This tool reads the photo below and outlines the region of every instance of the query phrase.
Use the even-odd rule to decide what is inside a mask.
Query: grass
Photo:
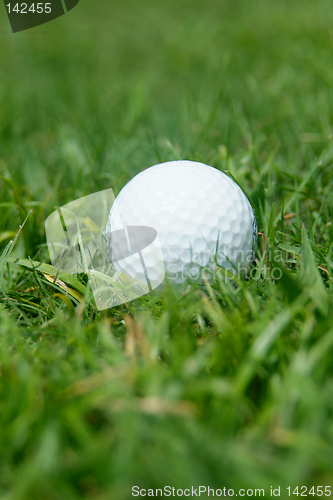
[[[265,488],[265,494],[281,485],[281,498],[287,498],[286,486],[333,486],[333,296],[332,292],[333,128],[332,8],[328,0],[308,1],[188,1],[145,1],[82,2],[69,14],[45,26],[13,35],[0,8],[0,256],[0,498],[4,500],[128,499],[133,485],[154,489],[169,485],[181,489],[202,485],[218,488]],[[137,172],[157,162],[183,158],[202,161],[233,175],[248,195],[257,213],[259,231],[265,235],[265,249],[258,249],[256,265],[249,280],[231,283],[218,280],[210,286],[190,286],[181,294],[166,283],[164,289],[103,313],[97,311],[83,276],[79,282],[66,276],[51,277],[43,223],[55,207],[96,191],[112,187],[116,194]]]

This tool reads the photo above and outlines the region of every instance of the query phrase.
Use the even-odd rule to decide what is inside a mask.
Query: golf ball
[[[109,257],[112,261],[112,231],[119,228],[119,219],[123,227],[134,226],[150,227],[157,231],[162,253],[166,275],[177,283],[182,283],[188,279],[193,280],[200,279],[204,270],[206,278],[210,279],[218,270],[227,269],[235,273],[246,274],[253,259],[253,248],[257,232],[255,215],[247,198],[238,185],[228,176],[215,168],[201,163],[189,161],[172,161],[153,166],[136,175],[120,192],[109,214],[106,230]],[[114,264],[116,269],[124,271],[120,260]],[[135,279],[136,268],[132,268],[131,273]]]

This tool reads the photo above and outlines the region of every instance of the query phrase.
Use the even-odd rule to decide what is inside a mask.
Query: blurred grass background
[[[2,251],[33,208],[11,255],[47,263],[44,221],[56,207],[92,192],[112,187],[116,193],[139,171],[158,162],[183,158],[205,162],[235,176],[256,207],[260,230],[266,235],[266,251],[283,251],[283,280],[275,281],[264,275],[267,265],[259,251],[257,279],[231,286],[218,282],[209,290],[193,286],[180,296],[168,287],[158,295],[147,296],[103,314],[96,312],[87,289],[86,300],[77,305],[60,286],[52,285],[41,273],[0,261],[1,292],[0,297],[1,372],[0,383],[0,498],[5,499],[130,499],[133,484],[148,488],[205,484],[217,488],[261,488],[333,484],[333,447],[332,178],[333,142],[333,13],[330,1],[198,0],[82,2],[63,17],[41,27],[13,35],[3,7],[0,12],[0,246]]]

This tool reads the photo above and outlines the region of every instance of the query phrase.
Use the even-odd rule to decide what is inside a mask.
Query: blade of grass
[[[26,217],[23,223],[19,228],[13,240],[10,241],[2,253],[0,257],[0,290],[4,295],[4,291],[5,287],[3,277],[5,268],[10,257],[10,255],[25,224],[32,212],[32,210],[31,210]]]

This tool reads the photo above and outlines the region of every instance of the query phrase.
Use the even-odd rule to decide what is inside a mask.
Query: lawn
[[[132,487],[154,491],[167,486],[182,490],[208,486],[224,497],[243,488],[247,498],[259,488],[271,497],[271,488],[281,488],[281,498],[296,497],[303,491],[313,498],[333,489],[333,33],[333,9],[329,0],[242,0],[94,1],[82,1],[70,13],[48,24],[12,35],[4,7],[0,6],[0,496],[1,500],[124,500],[132,498]],[[52,279],[44,266],[49,263],[44,222],[55,208],[97,191],[112,188],[115,194],[138,172],[156,163],[179,159],[202,161],[232,175],[247,194],[255,210],[260,232],[255,264],[248,280],[215,280],[211,285],[191,284],[179,291],[167,282],[161,290],[105,311],[98,311],[85,275],[78,276],[71,285]],[[202,488],[200,498],[209,498]]]

